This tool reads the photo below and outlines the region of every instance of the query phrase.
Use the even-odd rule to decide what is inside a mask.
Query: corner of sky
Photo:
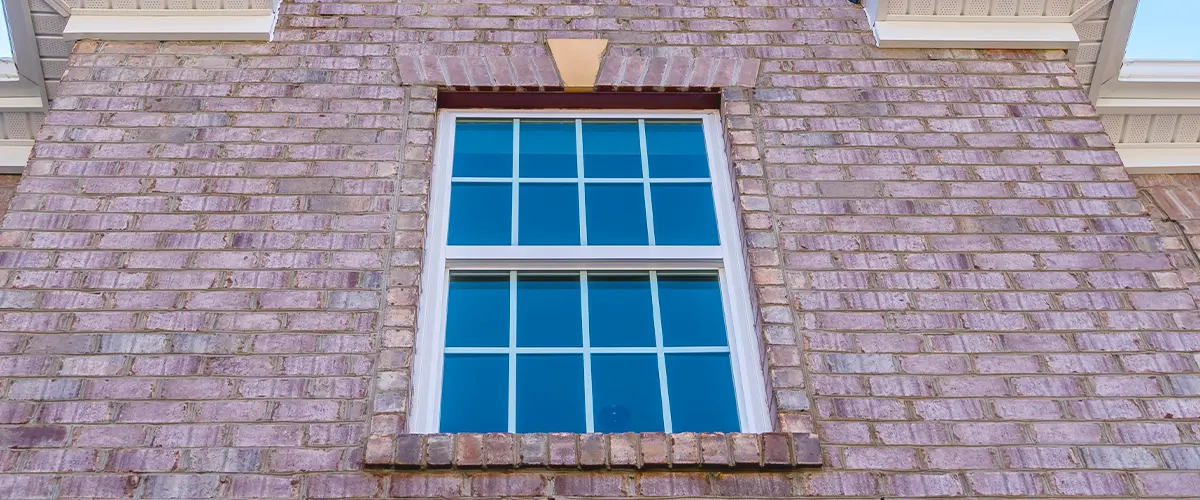
[[[1200,60],[1200,30],[1197,26],[1197,22],[1200,18],[1200,0],[1140,0],[1135,17],[1125,55],[1125,60]]]

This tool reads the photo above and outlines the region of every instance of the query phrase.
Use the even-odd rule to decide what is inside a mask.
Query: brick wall
[[[80,43],[0,231],[0,472],[2,498],[344,498],[478,496],[819,496],[827,498],[998,497],[1200,497],[1199,317],[1174,245],[1165,248],[1061,51],[876,50],[861,10],[843,0],[656,1],[475,3],[447,2],[286,2],[274,43]],[[766,351],[781,431],[816,431],[824,447],[822,468],[759,472],[637,471],[628,468],[413,471],[363,470],[367,435],[402,428],[415,309],[433,136],[434,87],[415,86],[402,57],[542,57],[545,36],[606,36],[610,57],[760,59],[755,88],[727,87],[723,106]]]

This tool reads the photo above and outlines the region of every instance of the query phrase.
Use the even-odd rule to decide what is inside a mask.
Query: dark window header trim
[[[601,92],[501,92],[442,90],[437,95],[438,109],[627,109],[650,110],[714,110],[720,108],[721,98],[719,92],[633,92],[623,91]]]

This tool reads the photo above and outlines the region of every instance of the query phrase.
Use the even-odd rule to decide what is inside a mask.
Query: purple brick
[[[473,494],[483,496],[531,496],[544,495],[548,485],[545,477],[541,475],[528,473],[504,474],[489,474],[474,475],[470,479],[470,486]]]
[[[912,448],[885,448],[851,447],[844,450],[844,465],[849,468],[854,469],[910,470],[917,467],[917,461],[916,450]]]
[[[402,473],[393,477],[392,476],[388,492],[392,497],[451,497],[461,495],[464,489],[462,477],[457,474],[447,474],[424,472]]]
[[[1045,494],[1045,490],[1039,477],[1033,473],[1021,472],[968,472],[966,476],[968,486],[971,491],[978,494],[1000,496],[1034,497]]]
[[[1071,471],[1056,471],[1051,474],[1051,482],[1056,490],[1066,495],[1077,496],[1114,496],[1127,494],[1127,490],[1121,473],[1115,472]]]
[[[893,494],[903,496],[917,497],[930,496],[956,496],[964,493],[962,484],[957,475],[943,474],[893,474],[887,480]]]

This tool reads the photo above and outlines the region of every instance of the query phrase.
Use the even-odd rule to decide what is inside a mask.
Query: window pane
[[[445,355],[440,416],[440,432],[507,432],[508,379],[508,355],[448,354]]]
[[[659,301],[664,345],[670,347],[693,346],[726,346],[728,342],[723,313],[723,303],[717,274],[697,273],[672,274],[659,272],[658,277]]]
[[[652,354],[601,354],[592,356],[593,403],[595,432],[605,433],[628,432],[664,432],[661,394],[658,375],[657,355]]]
[[[545,121],[523,120],[520,123],[520,147],[519,176],[526,178],[551,178],[576,177],[578,170],[576,151],[576,142],[575,121]]]
[[[446,337],[446,347],[507,347],[509,343],[510,286],[508,273],[479,276],[467,276],[451,274],[448,295]]]
[[[632,275],[611,275],[588,273],[589,336],[592,347],[651,347],[655,345],[651,290],[648,273]]]
[[[519,202],[519,231],[518,240],[520,245],[578,245],[580,241],[578,197],[578,184],[536,183],[521,183]]]
[[[701,354],[666,354],[666,365],[673,432],[735,432],[740,430],[729,355],[725,353],[705,353]]]
[[[720,245],[717,227],[712,188],[709,184],[688,183],[683,184],[667,183],[651,184],[651,195],[655,232],[655,244],[660,245]]]
[[[584,166],[585,177],[598,178],[642,178],[641,153],[638,122],[590,121],[584,121],[582,126],[583,134]]]
[[[585,184],[585,197],[587,217],[587,236],[589,245],[648,245],[644,189],[642,184],[625,184]]]
[[[516,433],[545,432],[568,432],[581,433],[586,431],[582,355],[517,355],[517,384]]]
[[[517,347],[582,347],[582,322],[580,282],[578,274],[560,275],[531,275],[522,273],[518,275],[517,290]]]
[[[457,182],[452,184],[448,244],[453,245],[509,245],[511,241],[512,195],[511,184],[501,183],[465,183]]]
[[[709,178],[709,170],[703,130],[701,122],[659,122],[647,120],[645,124],[650,177],[655,178],[674,177]]]
[[[512,177],[513,120],[504,121],[459,121],[456,125],[455,135],[453,175],[461,177]]]

